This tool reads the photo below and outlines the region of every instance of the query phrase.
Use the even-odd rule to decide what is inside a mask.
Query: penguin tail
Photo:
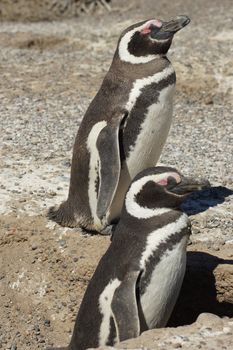
[[[58,208],[56,207],[52,207],[48,210],[47,215],[48,218],[53,221],[64,227],[68,227],[72,228],[77,227],[79,226],[77,221],[74,216],[73,210],[70,207],[68,203],[69,202],[63,202]]]

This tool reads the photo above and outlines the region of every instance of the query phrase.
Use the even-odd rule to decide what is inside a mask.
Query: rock
[[[38,324],[37,324],[35,325],[34,326],[34,330],[36,335],[40,335],[40,328]]]
[[[50,320],[46,319],[44,322],[44,324],[46,327],[50,327],[50,322],[51,324]]]
[[[58,242],[60,247],[64,248],[67,247],[67,243],[66,240],[59,240],[59,242]]]
[[[224,349],[231,350],[232,342],[233,319],[222,319],[214,315],[207,313],[200,315],[196,322],[191,325],[177,328],[166,328],[150,330],[143,333],[137,338],[128,340],[115,345],[116,346],[110,349],[140,349],[138,348],[156,349],[160,350],[163,349],[170,350],[174,349],[191,350],[203,349],[208,350],[222,350]],[[212,327],[205,327],[210,323]]]
[[[218,316],[210,313],[201,313],[198,317],[196,321],[198,323],[205,326],[205,327],[212,326],[216,326],[221,325],[223,324],[223,320]]]

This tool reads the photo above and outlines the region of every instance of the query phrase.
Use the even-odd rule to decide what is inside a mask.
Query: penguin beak
[[[190,19],[189,17],[184,15],[180,15],[168,22],[163,22],[161,29],[161,32],[167,33],[174,34],[181,29],[190,23]]]
[[[208,180],[203,178],[198,178],[200,179],[189,177],[185,177],[181,175],[181,182],[177,184],[177,185],[170,189],[168,188],[169,191],[178,195],[188,195],[195,191],[196,191],[208,188],[211,186],[209,181]]]
[[[154,39],[159,40],[165,40],[172,39],[173,35],[181,29],[190,23],[190,18],[184,15],[180,15],[168,22],[160,21],[163,25],[160,27],[154,26],[151,33],[151,37]]]

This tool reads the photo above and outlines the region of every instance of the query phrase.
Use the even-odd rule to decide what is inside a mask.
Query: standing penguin
[[[106,226],[118,220],[127,188],[134,176],[144,169],[155,165],[159,158],[170,128],[172,117],[173,96],[176,78],[174,69],[166,56],[172,42],[174,34],[190,22],[188,16],[179,16],[168,22],[154,19],[145,21],[135,24],[128,28],[121,34],[111,66],[97,94],[91,103],[82,121],[74,144],[69,193],[67,201],[61,204],[59,208],[51,208],[48,214],[49,218],[64,226],[75,227],[79,226],[88,230],[103,232]]]
[[[183,177],[176,169],[168,167],[155,167],[142,171],[132,182],[127,193],[119,222],[116,226],[111,244],[105,254],[101,259],[84,295],[76,321],[71,341],[68,350],[83,350],[100,346],[113,345],[117,342],[136,337],[145,330],[165,326],[170,316],[178,296],[184,276],[186,265],[186,249],[190,231],[190,223],[187,215],[181,211],[180,206],[190,192],[210,186],[207,181]]]

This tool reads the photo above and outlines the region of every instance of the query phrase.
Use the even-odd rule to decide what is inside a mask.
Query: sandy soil
[[[163,163],[173,165],[188,174],[195,172],[211,181],[213,189],[195,196],[187,202],[184,209],[190,214],[193,227],[189,250],[198,253],[189,253],[189,266],[181,297],[169,324],[177,326],[193,322],[200,312],[208,311],[223,316],[233,317],[233,237],[232,164],[233,160],[232,95],[233,87],[231,54],[233,31],[230,1],[188,1],[180,0],[173,3],[164,0],[159,2],[134,0],[127,3],[120,1],[114,3],[112,13],[57,22],[19,23],[0,23],[0,71],[1,123],[3,139],[1,154],[0,197],[0,266],[0,349],[43,349],[48,345],[67,345],[84,291],[99,259],[109,245],[109,237],[86,235],[74,229],[64,229],[47,221],[45,214],[49,206],[62,201],[67,197],[72,146],[79,123],[91,99],[95,94],[109,65],[120,31],[128,25],[138,20],[151,17],[152,13],[159,17],[166,18],[179,13],[188,13],[192,19],[192,24],[175,38],[170,54],[177,73],[177,92],[173,126],[161,159]],[[203,282],[198,285],[199,294],[194,291],[199,279]],[[193,303],[191,310],[186,307]]]

